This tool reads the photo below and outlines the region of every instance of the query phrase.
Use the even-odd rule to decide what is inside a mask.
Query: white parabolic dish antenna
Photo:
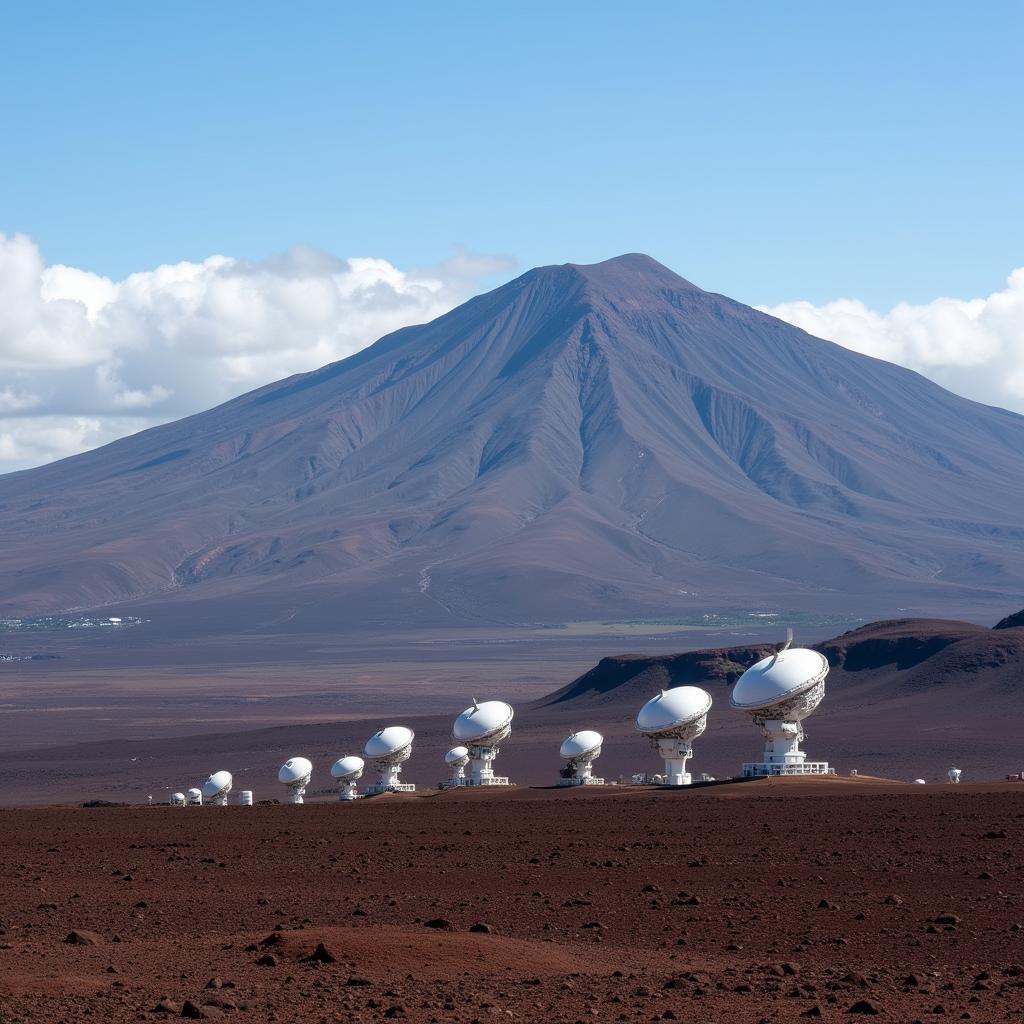
[[[411,755],[411,748],[415,735],[413,731],[403,726],[391,726],[378,731],[366,743],[364,749],[364,756],[375,761],[384,761],[401,763]]]
[[[463,746],[455,746],[448,751],[445,755],[445,761],[448,766],[453,767],[463,767],[469,762],[469,751],[467,747]]]
[[[686,763],[692,755],[692,741],[705,732],[707,715],[712,703],[711,695],[699,687],[686,685],[664,690],[645,704],[641,709],[635,721],[636,730],[649,737],[652,746],[657,748],[665,762],[665,785],[689,785],[692,777],[686,770]]]
[[[561,744],[559,752],[561,758],[567,762],[560,780],[560,785],[574,785],[603,784],[603,779],[595,779],[592,774],[592,764],[601,753],[602,745],[604,740],[602,734],[593,730],[582,730],[570,734]]]
[[[805,738],[801,722],[816,709],[823,698],[829,666],[827,659],[817,651],[801,648],[791,648],[792,634],[790,629],[785,645],[776,653],[762,659],[745,671],[734,686],[730,701],[732,707],[750,714],[766,739],[762,762],[743,764],[743,776],[785,774],[828,774],[828,762],[808,762],[799,744]]]
[[[313,767],[311,762],[303,757],[292,757],[281,766],[278,773],[278,781],[287,787],[290,802],[294,804],[304,804],[304,792],[310,781]]]
[[[452,738],[458,743],[467,747],[472,766],[469,780],[471,785],[508,785],[508,778],[494,776],[492,763],[500,751],[498,745],[511,735],[511,724],[514,714],[513,708],[504,701],[494,700],[479,702],[474,698],[472,705],[464,710],[455,720],[452,731]]]
[[[827,660],[818,651],[793,647],[767,657],[747,669],[736,683],[731,696],[731,703],[734,708],[752,712],[761,710],[790,711],[790,704],[799,705],[792,709],[808,715],[824,695],[822,684],[829,668]],[[799,699],[819,687],[821,692],[814,694],[815,702],[808,710],[804,705],[809,702]]]
[[[500,742],[510,734],[514,712],[512,707],[503,701],[492,700],[479,703],[474,700],[473,704],[457,717],[453,727],[453,738],[461,741],[466,744],[495,743]]]
[[[594,758],[600,754],[603,738],[601,734],[593,730],[584,730],[579,732],[574,732],[562,742],[560,749],[560,757],[567,760],[581,760],[585,755]]]
[[[203,801],[203,794],[201,789],[197,788],[190,788],[187,793],[187,800],[189,805],[201,805]]]
[[[210,775],[202,785],[202,794],[204,799],[216,805],[222,806],[226,805],[227,797],[231,790],[233,782],[231,773],[225,770],[220,770]]]
[[[363,759],[354,755],[346,755],[339,759],[332,765],[331,772],[333,778],[339,782],[345,782],[361,778],[365,764]]]
[[[440,788],[444,789],[464,787],[468,784],[465,769],[470,760],[470,753],[468,747],[461,745],[456,745],[446,752],[444,759],[449,771],[449,777],[440,784]]]
[[[175,792],[171,794],[170,803],[173,806],[185,806],[186,802],[185,794],[180,792]]]
[[[364,758],[373,761],[379,775],[378,783],[368,789],[372,794],[390,791],[414,791],[414,786],[400,784],[398,780],[402,764],[411,757],[412,746],[415,735],[413,731],[403,726],[390,726],[378,731],[364,745]]]
[[[347,755],[338,759],[331,767],[331,774],[339,786],[339,800],[351,800],[357,798],[357,782],[362,777],[365,763],[363,758],[353,755]]]

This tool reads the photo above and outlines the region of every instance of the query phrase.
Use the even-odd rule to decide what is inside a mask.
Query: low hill
[[[1017,693],[1013,681],[1024,675],[1024,613],[1017,613],[991,629],[968,622],[927,619],[888,620],[869,624],[813,646],[830,660],[829,698],[838,702],[860,699],[866,692],[883,691],[888,698],[958,687],[954,700],[977,700],[984,692]],[[702,685],[721,700],[744,669],[777,648],[763,644],[698,650],[665,656],[623,655],[606,657],[584,675],[535,703],[534,707],[610,708],[618,704],[634,705],[660,688],[689,684]],[[1004,625],[1012,620],[1020,620],[1020,626]],[[1024,709],[1024,687],[1019,688]]]

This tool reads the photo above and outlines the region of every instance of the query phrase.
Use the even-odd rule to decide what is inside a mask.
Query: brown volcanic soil
[[[1003,785],[913,788],[878,781],[822,780],[756,782],[681,791],[614,789],[484,792],[287,807],[176,809],[36,809],[1,813],[0,1018],[8,1022],[96,1019],[113,1022],[176,1018],[189,1000],[201,1015],[251,1021],[574,1021],[728,1020],[737,1022],[858,1019],[850,1009],[867,1001],[882,1020],[1014,1021],[1024,1010],[1024,886],[1021,882],[1024,790]],[[93,946],[64,942],[71,931],[95,933]],[[305,961],[321,942],[334,962]],[[469,931],[482,922],[492,933]]]

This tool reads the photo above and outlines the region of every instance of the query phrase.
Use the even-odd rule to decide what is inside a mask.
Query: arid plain
[[[686,790],[511,790],[248,808],[24,809],[1,812],[0,1015],[6,1024],[94,1019],[115,1022],[188,1017],[326,1024],[392,1019],[429,1022],[726,1020],[742,1022],[854,1019],[1012,1021],[1024,1012],[1023,790],[1010,783],[932,787],[821,779],[760,781]]]

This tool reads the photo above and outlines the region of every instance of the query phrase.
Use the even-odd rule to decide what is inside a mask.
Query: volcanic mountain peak
[[[593,264],[568,264],[562,265],[580,276],[599,295],[606,299],[613,299],[627,296],[633,299],[637,298],[637,293],[645,291],[674,290],[700,292],[701,289],[648,255],[641,253],[629,253]],[[537,268],[539,274],[562,270],[559,266]]]
[[[1024,498],[1024,418],[959,399],[910,371],[851,352],[690,283],[643,254],[628,254],[599,264],[541,267],[424,325],[399,330],[349,359],[267,386],[214,409],[49,466],[0,478],[0,511],[6,581],[0,613],[13,615],[124,602],[210,601],[220,616],[226,594],[240,618],[251,601],[314,625],[496,621],[514,623],[674,615],[767,602],[779,607],[894,613],[900,606],[988,608],[1024,586],[1024,532],[1017,523]]]

